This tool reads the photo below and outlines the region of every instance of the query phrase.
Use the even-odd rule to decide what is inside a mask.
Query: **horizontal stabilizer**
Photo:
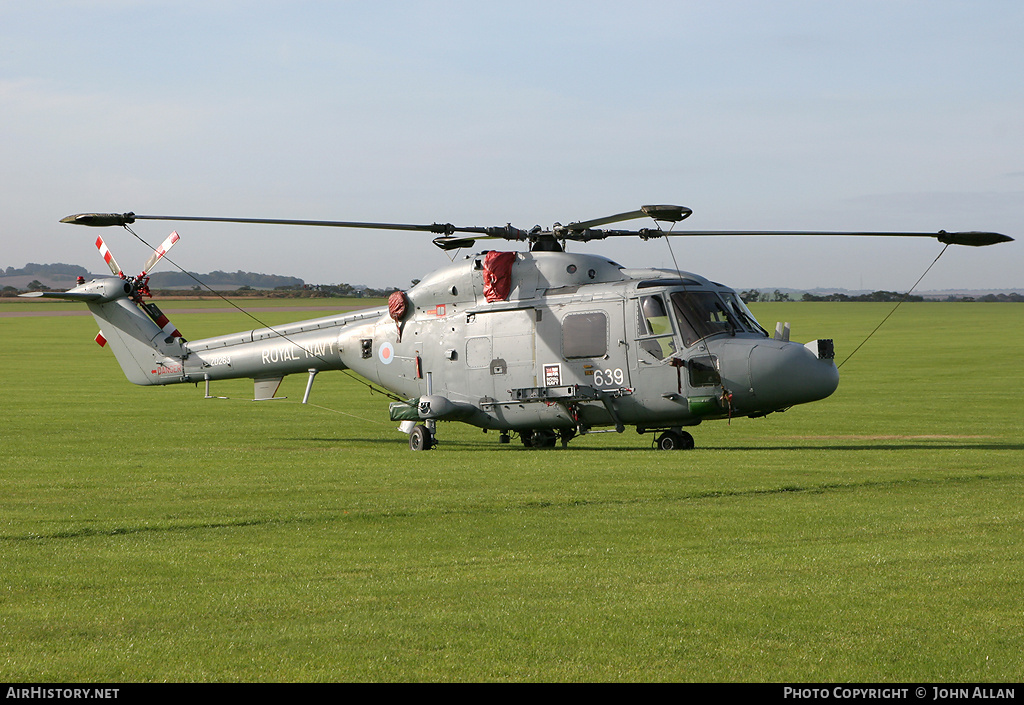
[[[26,298],[51,298],[83,302],[93,302],[106,298],[103,294],[97,293],[71,292],[28,292],[30,293],[19,294],[19,297]]]

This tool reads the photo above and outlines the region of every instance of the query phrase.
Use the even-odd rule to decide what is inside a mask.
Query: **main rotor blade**
[[[438,234],[449,234],[453,232],[482,232],[482,228],[458,228],[450,224],[401,224],[362,222],[282,219],[209,217],[177,216],[160,216],[134,215],[135,220],[158,220],[208,222],[223,222],[251,224],[297,225],[304,226],[333,227],[431,232]]]
[[[1013,241],[1011,237],[995,232],[937,232],[797,231],[668,231],[645,229],[639,231],[617,230],[601,230],[595,226],[643,217],[649,217],[661,221],[677,222],[688,217],[693,211],[687,207],[663,205],[659,206],[643,206],[638,210],[586,221],[572,223],[568,226],[557,226],[551,231],[524,231],[509,225],[498,227],[458,227],[451,224],[409,224],[283,219],[137,215],[133,213],[87,213],[67,216],[60,222],[99,227],[130,224],[138,220],[156,220],[316,226],[428,232],[443,236],[437,244],[442,247],[463,247],[471,238],[449,238],[455,233],[470,233],[513,241],[531,240],[539,235],[554,235],[557,239],[583,240],[603,239],[608,237],[637,236],[643,239],[665,236],[855,236],[910,237],[930,237],[947,244],[983,246]]]
[[[662,234],[673,236],[830,236],[866,236],[889,237],[927,237],[934,238],[943,243],[965,245],[978,247],[1013,241],[1012,237],[1000,233],[972,231],[956,232],[939,231],[935,232],[906,232],[834,231],[671,231]],[[649,237],[657,232],[647,231]]]
[[[121,214],[111,213],[87,213],[71,215],[64,218],[59,222],[97,227],[122,226],[141,220],[236,223],[245,224],[261,224],[333,227],[431,232],[440,235],[449,235],[457,232],[486,233],[493,228],[473,227],[458,227],[451,224],[404,224],[291,219],[247,218],[189,216],[139,215],[130,212]]]
[[[580,231],[598,227],[602,225],[645,217],[650,217],[656,220],[674,222],[678,222],[692,215],[692,209],[683,206],[667,205],[646,205],[637,210],[586,221],[574,222],[564,226],[566,230],[575,231]]]
[[[62,223],[77,224],[93,227],[123,226],[134,222],[135,216],[131,213],[120,214],[104,213],[83,213],[66,216],[59,221]]]

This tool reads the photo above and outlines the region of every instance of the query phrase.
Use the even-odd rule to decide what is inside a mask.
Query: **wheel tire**
[[[546,429],[534,431],[532,441],[532,448],[550,449],[555,447],[558,437],[554,431]]]
[[[660,450],[688,450],[694,448],[695,443],[692,435],[687,432],[669,430],[661,434],[656,441],[656,447]]]
[[[693,437],[690,433],[684,431],[680,431],[679,434],[682,440],[682,443],[680,447],[681,450],[692,450],[695,446],[695,441]]]
[[[663,432],[656,440],[656,449],[664,451],[677,450],[679,440],[673,432]]]
[[[434,441],[429,429],[422,425],[416,425],[410,434],[409,439],[409,448],[414,451],[429,450],[434,447]]]

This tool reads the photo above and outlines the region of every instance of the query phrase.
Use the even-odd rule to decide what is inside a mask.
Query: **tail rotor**
[[[179,239],[179,236],[176,231],[170,234],[160,246],[153,253],[147,260],[144,266],[141,276],[151,273],[153,268]]]
[[[168,342],[174,338],[183,338],[177,329],[154,303],[144,302],[143,297],[152,297],[148,285],[149,277],[156,266],[179,239],[178,232],[172,232],[159,247],[155,249],[145,263],[142,271],[134,277],[127,276],[119,266],[109,248],[101,237],[97,237],[95,244],[101,255],[111,272],[129,284],[130,288],[130,297],[157,325],[166,334]]]
[[[179,239],[179,234],[175,231],[170,234],[159,247],[155,249],[148,259],[139,275],[130,280],[134,283],[143,286],[154,268]],[[112,253],[102,237],[98,236],[95,242],[95,246],[113,274],[126,280],[130,279],[118,265]]]
[[[98,236],[96,240],[95,244],[105,262],[108,266],[113,274],[122,278],[126,278],[117,263],[102,237]]]

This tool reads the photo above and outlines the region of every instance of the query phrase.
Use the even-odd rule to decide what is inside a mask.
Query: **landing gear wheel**
[[[423,425],[416,425],[413,429],[409,437],[409,446],[412,451],[428,450],[432,449],[436,444],[433,434]]]
[[[565,429],[558,432],[558,436],[561,441],[562,449],[567,448],[569,441],[576,436],[576,429]]]
[[[558,439],[557,435],[553,430],[544,429],[543,430],[535,431],[533,437],[533,447],[538,448],[547,449],[554,448]]]
[[[528,430],[520,431],[520,438],[522,443],[524,447],[529,448],[533,448],[533,431]]]
[[[524,446],[528,448],[550,449],[555,447],[558,437],[555,431],[548,429],[522,431],[520,435]]]
[[[663,433],[657,438],[656,447],[660,450],[686,450],[693,449],[695,445],[692,435],[687,432],[682,431],[668,430]]]

